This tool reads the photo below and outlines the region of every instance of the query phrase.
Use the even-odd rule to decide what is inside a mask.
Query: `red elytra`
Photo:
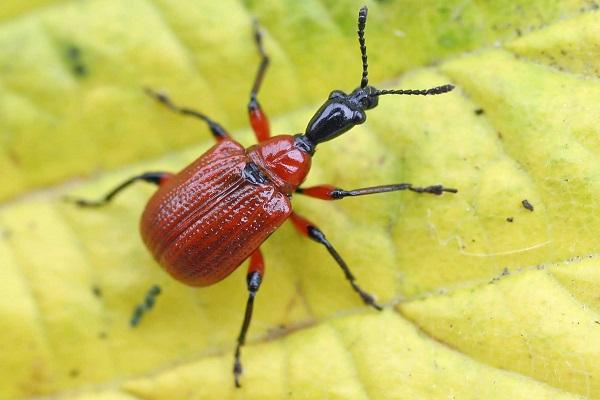
[[[148,202],[141,220],[141,233],[144,241],[156,260],[175,278],[184,283],[194,286],[204,286],[212,284],[226,277],[254,252],[291,214],[292,208],[289,197],[304,179],[310,167],[311,156],[295,147],[293,136],[277,136],[246,150],[238,143],[230,139],[224,139],[179,173],[166,180]],[[269,181],[259,185],[252,183],[243,176],[243,170],[249,162],[254,162],[267,176]]]
[[[366,111],[376,107],[381,95],[436,95],[451,91],[455,87],[447,85],[421,90],[379,90],[368,84],[367,58],[364,34],[368,8],[361,7],[358,19],[358,36],[362,59],[362,74],[360,86],[348,94],[335,89],[308,123],[304,133],[270,137],[269,121],[256,100],[269,60],[263,49],[261,33],[255,23],[255,39],[261,59],[248,104],[250,122],[259,143],[246,149],[232,139],[220,125],[199,111],[174,105],[166,95],[147,89],[148,94],[175,112],[198,118],[206,123],[218,143],[176,175],[166,172],[148,172],[133,177],[119,185],[99,201],[75,200],[79,206],[100,206],[109,203],[115,195],[133,183],[140,180],[156,184],[159,188],[148,202],[141,219],[141,235],[146,245],[158,263],[177,280],[192,286],[207,286],[222,280],[249,257],[250,261],[247,278],[248,300],[234,355],[234,383],[239,388],[241,371],[241,351],[251,319],[254,299],[264,276],[264,261],[259,247],[288,217],[301,234],[324,246],[339,266],[353,289],[367,305],[382,310],[373,296],[361,288],[343,259],[318,227],[292,210],[290,199],[294,193],[324,200],[336,200],[348,197],[404,190],[439,195],[457,190],[438,185],[417,188],[408,182],[350,190],[345,190],[332,185],[321,185],[308,188],[300,187],[310,169],[312,157],[317,146],[342,134],[366,120]],[[146,296],[145,303],[137,306],[131,321],[132,326],[137,325],[143,313],[152,306],[160,289],[154,286]]]

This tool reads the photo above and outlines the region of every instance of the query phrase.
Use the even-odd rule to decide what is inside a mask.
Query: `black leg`
[[[165,172],[148,172],[131,178],[122,183],[105,195],[102,199],[98,200],[75,199],[66,196],[65,200],[72,202],[82,207],[99,207],[107,204],[121,191],[137,181],[143,181],[159,185],[165,182],[173,174]]]
[[[369,305],[378,310],[382,310],[382,307],[375,300],[374,296],[365,291],[356,283],[356,279],[343,259],[327,239],[321,230],[305,218],[300,216],[296,213],[292,213],[291,219],[294,225],[301,234],[325,246],[328,251],[342,270],[347,280],[348,280],[355,292],[357,292],[365,304]]]
[[[264,50],[262,39],[262,34],[258,23],[255,19],[254,24],[254,38],[261,60],[251,91],[248,106],[249,117],[251,125],[258,141],[262,142],[270,137],[270,129],[268,119],[262,109],[257,99],[258,92],[260,88],[268,66],[269,64],[269,58]]]
[[[296,189],[296,194],[297,193],[325,200],[336,200],[351,196],[357,196],[388,192],[404,190],[409,190],[418,193],[428,193],[437,195],[441,195],[443,192],[458,193],[458,189],[448,188],[441,185],[435,185],[424,187],[416,187],[409,183],[401,183],[399,184],[386,185],[350,190],[346,190],[330,185],[322,185],[306,188],[300,188]]]
[[[166,106],[173,111],[183,115],[195,117],[207,123],[211,132],[217,141],[219,141],[230,136],[227,132],[221,125],[214,121],[204,114],[198,111],[189,108],[176,106],[165,93],[155,91],[149,88],[144,89],[148,95],[152,97],[160,103]]]
[[[234,376],[234,382],[236,387],[241,387],[240,381],[240,377],[243,371],[241,360],[241,349],[245,342],[247,332],[251,321],[255,296],[260,286],[264,272],[264,261],[261,253],[258,248],[250,257],[250,263],[247,275],[247,286],[249,294],[247,302],[243,321],[239,336],[238,337],[234,357],[234,366],[233,370]]]

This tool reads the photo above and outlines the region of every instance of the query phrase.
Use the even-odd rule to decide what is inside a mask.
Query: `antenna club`
[[[368,68],[367,53],[364,35],[366,23],[367,15],[368,11],[366,6],[364,6],[359,10],[358,23],[358,30],[357,30],[360,49],[361,53],[362,63],[362,73],[360,87],[365,88],[368,84]]]
[[[368,11],[368,9],[366,5],[365,5],[359,10],[359,14],[358,21],[360,27],[360,25],[364,26],[366,22]]]
[[[447,84],[434,88],[430,89],[431,91],[430,95],[431,94],[439,94],[446,93],[452,91],[455,87],[455,86],[451,84]]]

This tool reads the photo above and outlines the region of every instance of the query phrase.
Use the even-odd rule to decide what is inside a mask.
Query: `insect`
[[[311,167],[311,160],[318,146],[343,134],[366,120],[366,111],[375,108],[382,95],[436,95],[451,91],[454,87],[450,84],[422,90],[381,90],[369,85],[365,30],[368,9],[365,5],[358,13],[358,38],[362,60],[361,85],[348,94],[335,89],[310,120],[303,134],[271,136],[269,122],[256,98],[269,63],[258,24],[254,24],[254,39],[261,59],[251,91],[248,106],[249,119],[258,143],[246,149],[232,139],[222,126],[201,112],[175,105],[166,94],[147,89],[147,93],[163,105],[180,114],[197,118],[207,124],[217,142],[214,146],[179,173],[148,172],[135,176],[120,184],[98,201],[76,199],[76,204],[84,207],[101,206],[110,202],[116,195],[136,181],[144,181],[157,185],[158,189],[150,199],[142,215],[140,228],[143,240],[157,262],[174,278],[191,286],[211,285],[225,278],[248,258],[247,289],[249,293],[242,324],[235,348],[233,373],[235,386],[239,387],[242,371],[241,352],[251,320],[255,298],[263,279],[265,268],[260,246],[276,229],[289,219],[301,234],[324,246],[339,266],[353,289],[366,304],[378,310],[382,309],[373,296],[359,286],[349,267],[324,234],[316,225],[293,211],[290,199],[295,193],[324,200],[337,200],[349,197],[404,190],[439,195],[458,190],[438,185],[415,187],[410,182],[349,190],[329,185],[300,187]]]

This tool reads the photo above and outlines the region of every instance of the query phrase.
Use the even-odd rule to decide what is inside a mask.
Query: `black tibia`
[[[409,183],[399,183],[401,184],[384,185],[364,188],[351,190],[347,190],[327,185],[304,188],[297,188],[296,193],[326,200],[336,200],[348,197],[390,192],[404,190],[409,190],[418,193],[428,193],[436,195],[442,195],[444,192],[455,193],[459,190],[452,188],[447,188],[441,185],[433,185],[425,187],[416,187]]]
[[[433,185],[425,187],[416,187],[409,183],[399,183],[401,184],[386,185],[350,190],[337,189],[333,191],[331,195],[332,199],[341,199],[350,196],[357,196],[405,190],[409,190],[418,193],[428,193],[437,195],[441,195],[443,192],[458,193],[457,189],[451,188],[447,188],[441,185]]]
[[[99,200],[74,199],[68,197],[64,199],[73,202],[79,206],[86,207],[99,207],[108,204],[117,194],[137,181],[144,181],[158,185],[173,174],[165,172],[148,172],[131,178],[122,183],[112,190]]]
[[[246,335],[251,321],[255,296],[260,286],[262,279],[261,273],[257,271],[252,271],[247,276],[247,285],[249,293],[243,323],[237,341],[234,358],[234,366],[233,368],[235,387],[241,387],[240,381],[240,377],[243,371],[241,360],[241,348],[245,343]]]
[[[150,96],[173,111],[181,114],[197,118],[207,123],[215,139],[220,140],[229,136],[226,130],[221,125],[200,112],[190,108],[177,106],[171,100],[165,93],[156,91],[149,88],[145,88],[145,92]]]
[[[250,94],[250,98],[247,107],[250,121],[258,142],[266,141],[270,136],[270,129],[267,116],[264,113],[257,99],[258,93],[261,87],[269,62],[269,58],[264,49],[262,39],[262,33],[257,20],[254,20],[253,26],[254,32],[254,39],[261,59]]]
[[[357,292],[364,302],[366,304],[378,310],[382,310],[382,306],[376,303],[374,296],[363,290],[356,282],[356,280],[346,263],[327,239],[321,230],[313,225],[308,228],[308,237],[317,242],[324,245],[334,259],[341,268],[346,278],[350,283],[355,292]]]
[[[256,97],[261,86],[265,73],[270,61],[269,58],[264,49],[262,39],[262,33],[258,21],[255,19],[253,22],[254,38],[261,60],[251,91],[250,98],[250,102],[248,106],[249,110],[253,105],[254,102],[257,106]]]

